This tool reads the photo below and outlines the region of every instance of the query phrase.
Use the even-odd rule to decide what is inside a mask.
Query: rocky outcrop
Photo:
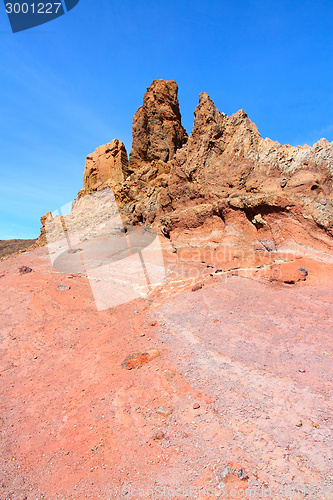
[[[42,226],[40,230],[40,234],[36,241],[35,245],[38,246],[42,246],[46,244],[47,243],[46,230],[46,224],[48,219],[53,216],[52,215],[51,212],[47,212],[45,215],[40,218],[40,223],[41,221]]]
[[[96,191],[106,183],[123,183],[130,173],[126,148],[123,143],[117,139],[114,139],[108,144],[100,146],[91,154],[86,157],[86,161],[84,173],[84,178],[83,189],[79,192],[79,197],[83,196],[93,191]]]
[[[178,87],[175,81],[154,80],[143,97],[143,104],[134,115],[132,132],[133,136],[132,149],[130,156],[130,167],[133,171],[143,164],[152,162],[156,160],[167,162],[173,158],[176,152],[187,140],[187,135],[185,130],[181,123],[181,118],[177,96],[178,92]]]
[[[158,202],[158,216],[164,226],[166,234],[177,227],[189,228],[201,226],[206,219],[214,215],[226,218],[231,210],[243,210],[252,223],[259,225],[255,218],[261,217],[262,213],[285,212],[291,213],[293,206],[302,207],[302,215],[308,216],[327,230],[333,231],[331,195],[332,195],[333,147],[324,138],[313,146],[294,147],[278,143],[261,137],[256,126],[242,109],[230,117],[219,112],[207,93],[199,95],[199,103],[195,111],[194,127],[186,145],[177,152],[173,160],[167,186],[160,190]]]
[[[174,248],[185,243],[187,231],[189,239],[207,237],[210,245],[217,245],[222,241],[235,245],[245,244],[260,250],[274,251],[292,240],[307,246],[321,251],[332,246],[333,222],[332,190],[333,158],[333,144],[321,138],[314,146],[291,147],[261,137],[256,126],[242,109],[230,116],[220,112],[206,92],[200,94],[192,132],[188,138],[182,125],[177,95],[177,84],[173,81],[155,80],[144,95],[143,104],[134,115],[132,152],[128,163],[125,145],[116,139],[87,157],[84,175],[84,185],[78,197],[107,188],[112,188],[124,225],[140,224],[153,225],[170,239]],[[80,203],[80,210],[84,210],[84,204]]]
[[[165,206],[169,205],[174,209],[184,206],[184,201],[205,199],[217,200],[238,194],[275,193],[281,195],[288,193],[298,193],[310,196],[329,196],[332,191],[333,157],[333,147],[324,138],[312,147],[306,146],[296,148],[288,145],[283,146],[269,139],[262,139],[255,125],[242,109],[230,117],[220,112],[206,93],[200,95],[199,104],[196,108],[194,126],[187,145],[176,155],[167,188],[162,195],[161,203]]]
[[[113,189],[115,196],[124,218],[127,223],[138,223],[153,224],[157,208],[157,195],[160,188],[167,185],[167,181],[170,173],[171,161],[177,151],[187,140],[187,134],[181,123],[178,99],[178,87],[175,81],[155,80],[144,95],[143,104],[134,115],[132,132],[133,138],[129,162],[124,144],[116,139],[104,146],[100,146],[93,154],[87,156],[84,174],[84,186],[77,196],[80,198],[94,191],[98,191],[109,187]]]

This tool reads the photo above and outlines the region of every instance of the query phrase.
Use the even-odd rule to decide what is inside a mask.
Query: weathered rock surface
[[[177,96],[178,92],[178,87],[175,81],[154,80],[143,97],[143,105],[137,111],[133,119],[133,135],[132,150],[130,154],[130,168],[134,170],[144,163],[149,163],[155,160],[159,160],[166,162],[172,159],[177,151],[187,140],[187,134],[181,123],[181,118]]]
[[[230,208],[244,211],[253,220],[260,210],[268,212],[283,212],[291,205],[303,205],[315,221],[326,229],[332,230],[332,221],[324,215],[332,212],[331,195],[332,197],[333,146],[323,138],[311,148],[306,146],[296,148],[288,145],[282,146],[278,143],[261,137],[256,126],[250,120],[242,109],[230,117],[219,112],[207,93],[202,93],[199,98],[199,104],[195,111],[194,127],[187,143],[175,156],[167,186],[159,193],[159,214],[169,214],[164,220],[167,226],[167,231],[187,221],[187,227],[196,227],[203,223],[203,218],[210,218],[213,214],[225,216]]]
[[[108,144],[98,147],[95,152],[87,156],[84,173],[84,182],[83,189],[79,192],[79,197],[97,190],[106,183],[122,183],[128,177],[129,173],[127,152],[123,143],[117,139],[114,139]]]

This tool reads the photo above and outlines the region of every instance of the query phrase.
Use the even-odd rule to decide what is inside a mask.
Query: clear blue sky
[[[205,0],[124,0],[117,2],[110,0],[80,0],[79,4],[69,13],[45,25],[20,33],[12,34],[2,1],[0,5],[0,60],[1,116],[0,239],[38,237],[40,216],[74,199],[82,184],[85,156],[116,137],[124,142],[129,153],[131,146],[131,128],[133,115],[142,102],[143,94],[154,78],[175,79],[179,87],[179,97],[183,123],[189,134],[193,124],[193,113],[200,92],[207,91],[220,110],[230,115],[242,107],[257,125],[262,136],[293,145],[312,144],[323,137],[333,141],[333,108],[332,87],[333,79],[332,42],[333,0],[275,0]]]

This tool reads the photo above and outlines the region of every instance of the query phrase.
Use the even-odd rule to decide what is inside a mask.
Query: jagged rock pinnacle
[[[158,160],[166,162],[172,159],[177,151],[187,140],[187,134],[181,123],[181,118],[177,94],[178,94],[178,87],[175,81],[158,80],[154,80],[143,97],[143,105],[138,109],[133,118],[133,126],[132,133],[133,137],[132,150],[130,154],[130,168],[134,170],[143,163]]]

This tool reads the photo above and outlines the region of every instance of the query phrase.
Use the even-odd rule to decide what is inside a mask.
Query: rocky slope
[[[28,248],[32,246],[36,241],[36,239],[13,239],[9,240],[0,240],[0,258],[2,258],[17,252],[26,250]]]
[[[58,273],[51,267],[46,248],[39,248],[0,262],[0,330],[1,352],[0,366],[1,430],[0,453],[1,479],[0,484],[1,500],[63,500],[145,498],[156,499],[161,488],[167,488],[165,498],[226,498],[230,499],[265,498],[286,500],[306,498],[332,499],[332,355],[332,264],[298,260],[297,267],[304,266],[309,272],[307,280],[294,285],[261,282],[221,273],[207,274],[196,287],[182,275],[169,274],[164,286],[156,289],[144,299],[138,299],[108,310],[97,311],[90,283],[84,274]],[[156,495],[134,493],[137,488],[156,491]],[[200,262],[195,263],[196,270],[212,272]],[[18,270],[27,265],[32,272],[22,274]],[[129,369],[128,360],[137,364]]]
[[[155,81],[147,91],[143,106],[134,117],[133,146],[129,161],[123,144],[116,139],[87,157],[83,188],[67,214],[43,216],[41,242],[48,237],[48,247],[35,249],[0,261],[0,381],[1,408],[0,499],[52,500],[113,499],[165,496],[177,498],[279,498],[283,500],[310,498],[332,499],[332,341],[332,282],[333,264],[331,215],[332,185],[332,145],[322,140],[312,147],[295,148],[260,138],[257,129],[242,110],[229,117],[219,112],[207,94],[200,94],[193,130],[187,141],[181,125],[175,82]],[[154,238],[154,230],[143,225],[156,227],[163,250],[165,273],[161,282],[139,298],[127,296],[119,304],[98,309],[96,289],[112,298],[120,296],[125,281],[138,288],[135,271],[144,267],[133,244],[133,233],[141,244],[147,233]],[[109,271],[110,256],[118,263],[113,276]],[[156,254],[152,249],[150,266],[156,270]],[[68,269],[54,264],[64,258]],[[73,270],[73,263],[86,265]],[[128,260],[127,248],[133,252]]]

